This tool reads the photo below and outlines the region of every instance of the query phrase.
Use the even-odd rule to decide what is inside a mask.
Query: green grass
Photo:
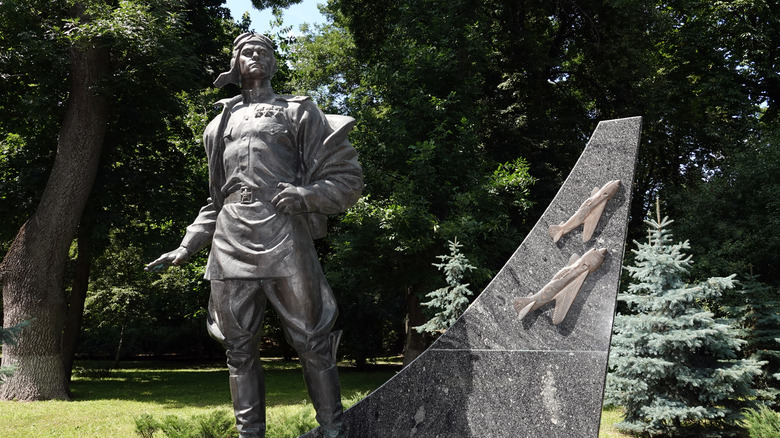
[[[216,409],[231,411],[227,368],[222,364],[203,365],[182,367],[181,363],[151,362],[125,362],[120,369],[106,372],[102,367],[107,367],[108,363],[80,363],[88,369],[79,373],[72,383],[73,401],[49,401],[29,403],[0,402],[0,434],[5,438],[28,437],[69,437],[76,438],[99,437],[135,437],[134,419],[145,413],[158,417],[172,414],[187,417],[198,414],[205,414]],[[268,413],[269,420],[290,411],[308,399],[301,371],[297,362],[269,361],[265,363]],[[344,367],[341,372],[343,395],[346,399],[359,392],[369,393],[393,375],[394,371],[384,368],[378,372],[360,373]]]
[[[170,415],[188,417],[210,413],[214,410],[232,411],[227,378],[228,374],[224,364],[196,365],[165,362],[124,362],[121,369],[107,371],[108,362],[82,362],[80,370],[72,383],[73,401],[49,401],[28,403],[0,402],[0,434],[5,438],[30,437],[85,438],[136,437],[134,419],[146,413],[158,418]],[[268,359],[265,363],[267,394],[267,416],[270,429],[275,418],[293,415],[313,416],[313,410],[310,406],[299,364]],[[371,392],[395,373],[395,368],[382,366],[369,372],[359,372],[347,367],[340,368],[343,398],[353,398],[358,394]],[[602,430],[599,437],[628,437],[611,428],[612,423],[619,421],[620,410],[605,410],[602,416]]]
[[[614,424],[622,421],[623,412],[621,408],[609,407],[603,410],[600,425],[599,438],[621,438],[630,437],[630,435],[624,434],[617,430],[614,426]]]

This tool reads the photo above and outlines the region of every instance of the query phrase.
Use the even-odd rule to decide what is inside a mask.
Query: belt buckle
[[[243,186],[245,187],[241,187],[239,193],[240,197],[240,201],[238,201],[242,204],[248,204],[252,202],[253,201],[252,190],[248,187]]]

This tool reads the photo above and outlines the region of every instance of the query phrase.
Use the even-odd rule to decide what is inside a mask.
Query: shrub
[[[188,419],[172,415],[166,416],[160,421],[145,413],[135,419],[136,433],[144,438],[152,438],[158,431],[169,438],[232,438],[238,436],[232,413],[222,410],[216,410],[209,414],[194,416]],[[308,401],[304,401],[300,404],[284,407],[267,416],[267,423],[266,438],[286,438],[300,436],[317,426],[314,410]],[[366,393],[360,392],[348,398],[342,400],[344,407],[348,408],[366,397]]]
[[[234,419],[231,413],[223,410],[215,410],[208,414],[202,415],[196,415],[188,419],[173,415],[166,416],[160,421],[148,414],[144,414],[135,419],[136,433],[144,438],[151,438],[158,432],[169,438],[233,438],[239,436],[234,426]]]
[[[286,407],[277,415],[267,417],[266,438],[279,438],[296,437],[301,435],[316,427],[317,427],[314,410],[311,404],[307,400],[301,404]]]
[[[775,438],[780,436],[780,413],[774,411],[762,405],[759,409],[750,409],[746,410],[741,424],[748,430],[750,438]]]

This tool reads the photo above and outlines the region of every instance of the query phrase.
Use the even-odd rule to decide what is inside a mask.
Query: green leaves
[[[252,5],[257,9],[261,10],[273,7],[274,8],[286,8],[292,5],[300,3],[303,0],[252,0]]]
[[[432,264],[440,246],[456,238],[468,248],[468,258],[476,268],[471,276],[475,289],[482,287],[515,247],[519,239],[515,225],[523,222],[529,205],[529,188],[533,183],[528,164],[516,155],[498,160],[491,154],[493,146],[484,135],[484,123],[493,109],[482,100],[492,92],[485,76],[490,75],[489,20],[482,21],[488,12],[484,6],[464,1],[387,2],[342,0],[329,4],[331,23],[308,30],[292,53],[295,61],[292,76],[296,89],[312,94],[330,110],[348,113],[359,121],[349,138],[358,151],[365,176],[364,197],[331,229],[330,250],[325,267],[334,290],[347,290],[366,299],[352,298],[358,302],[380,301],[394,312],[406,305],[409,314],[421,315],[416,304],[423,294],[437,287],[440,275]],[[349,280],[343,272],[351,261],[357,261],[360,267],[349,272],[363,281]],[[368,261],[360,250],[373,255]],[[411,325],[423,325],[423,321],[411,321]]]
[[[127,50],[134,50],[138,53],[153,53],[165,46],[163,38],[170,38],[183,30],[183,18],[181,12],[185,6],[184,0],[155,0],[151,1],[121,0],[117,3],[110,3],[103,1],[93,0],[91,1],[72,1],[71,9],[77,11],[75,17],[65,19],[62,29],[63,36],[73,44],[93,44],[98,40],[105,40],[122,46]]]

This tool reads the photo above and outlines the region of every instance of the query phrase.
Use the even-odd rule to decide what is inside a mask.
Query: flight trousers
[[[226,350],[230,386],[237,428],[242,438],[263,438],[265,434],[265,392],[264,377],[259,354],[264,315],[269,300],[281,319],[284,336],[298,354],[309,394],[324,438],[344,438],[340,387],[335,355],[341,332],[331,333],[338,312],[334,297],[318,263],[312,269],[295,276],[277,278],[212,280],[207,322],[209,334],[221,343]]]

